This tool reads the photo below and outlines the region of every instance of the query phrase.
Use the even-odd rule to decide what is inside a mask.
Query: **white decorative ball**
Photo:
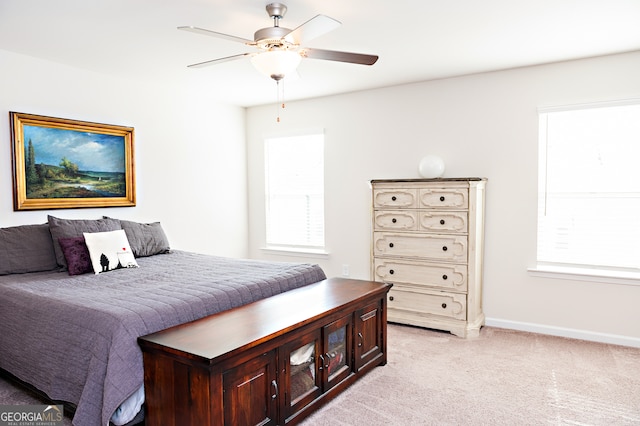
[[[427,178],[436,178],[441,177],[444,173],[445,169],[445,165],[443,160],[439,157],[434,155],[428,155],[421,159],[419,166],[419,172],[422,177]]]

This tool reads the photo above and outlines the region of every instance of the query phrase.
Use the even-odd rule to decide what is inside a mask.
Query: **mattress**
[[[0,276],[0,367],[47,394],[51,399],[70,402],[78,406],[72,424],[79,426],[107,425],[114,411],[143,385],[142,355],[137,343],[138,337],[319,281],[327,277],[318,265],[224,258],[174,250],[170,253],[137,259],[140,268],[120,269],[97,275],[70,276],[65,272],[41,272]]]

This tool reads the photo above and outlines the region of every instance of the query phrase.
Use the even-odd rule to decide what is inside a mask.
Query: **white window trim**
[[[631,272],[627,273],[620,271],[609,271],[597,269],[578,268],[543,265],[538,265],[535,267],[526,269],[530,276],[549,279],[557,279],[598,283],[624,285],[640,286],[640,273]]]
[[[268,247],[264,247],[260,249],[262,252],[267,253],[272,255],[276,255],[290,257],[295,257],[314,258],[325,259],[329,257],[330,253],[322,249],[297,248],[287,247],[270,246]]]
[[[538,114],[542,114],[546,113],[585,109],[590,109],[606,107],[610,107],[630,105],[635,105],[640,103],[640,98],[630,98],[626,99],[595,102],[575,104],[568,104],[564,105],[554,106],[538,107]]]

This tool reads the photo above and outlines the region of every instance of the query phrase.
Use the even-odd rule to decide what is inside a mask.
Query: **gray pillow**
[[[169,252],[170,248],[168,240],[161,226],[160,222],[146,223],[140,223],[132,221],[120,220],[120,224],[125,231],[128,240],[135,257],[145,257]]]
[[[53,243],[57,263],[65,269],[68,267],[61,247],[58,241],[61,238],[82,237],[84,232],[99,232],[112,231],[122,229],[120,221],[113,219],[98,219],[92,220],[76,219],[62,219],[48,215],[48,221]]]
[[[0,228],[0,275],[44,271],[57,269],[58,267],[56,260],[52,238],[47,224],[39,224],[37,225],[27,225],[4,228]]]

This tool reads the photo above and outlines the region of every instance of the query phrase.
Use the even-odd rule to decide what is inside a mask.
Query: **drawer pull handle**
[[[391,200],[392,198],[392,201],[396,201],[397,199],[397,197],[396,196],[392,196]]]
[[[363,336],[361,332],[359,332],[358,335],[359,338],[358,347],[362,347],[363,345]]]
[[[442,305],[441,305],[443,309],[446,309],[447,305],[446,303],[442,303]]]
[[[326,370],[329,370],[329,366],[331,359],[331,355],[329,353],[325,353],[326,359],[325,365],[324,366]]]
[[[446,274],[442,276],[443,281],[444,280],[447,280],[448,278],[448,277]]]
[[[390,271],[389,269],[389,273],[393,275],[395,272],[392,268]]]
[[[276,400],[278,393],[278,386],[276,380],[273,380],[271,383],[274,388],[274,394],[272,395],[272,399]]]
[[[397,221],[397,219],[396,218],[392,218],[392,223],[396,223]]]
[[[447,251],[448,250],[447,246],[443,246],[442,249],[443,251]]]
[[[445,197],[443,196],[441,196],[440,199],[441,202],[444,202],[445,201]]]
[[[319,355],[320,360],[320,364],[318,368],[319,370],[323,370],[324,368],[325,360],[324,362],[324,357],[323,355]]]
[[[389,296],[389,300],[392,301],[394,300],[394,297],[393,296]]]
[[[392,248],[394,247],[394,243],[389,243],[389,247]]]
[[[444,225],[445,224],[445,220],[441,219],[440,222],[441,225]]]

